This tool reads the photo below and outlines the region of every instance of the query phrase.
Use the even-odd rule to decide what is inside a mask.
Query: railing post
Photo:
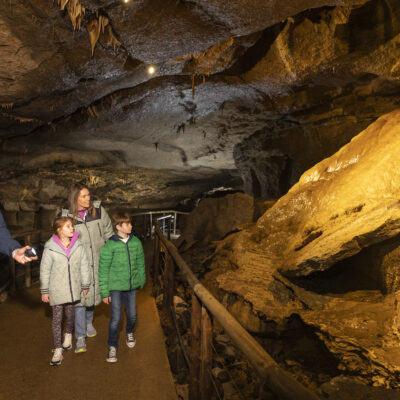
[[[159,279],[160,271],[159,273],[160,255],[160,241],[158,236],[156,232],[155,234],[154,239],[154,244],[155,244],[154,248],[153,267],[153,295],[155,298],[158,294]]]
[[[200,363],[201,332],[201,306],[197,297],[193,292],[192,297],[191,326],[191,347],[190,351],[189,390],[189,400],[200,400],[199,385]]]
[[[166,310],[172,321],[173,321],[171,313],[174,313],[173,307],[174,285],[174,277],[175,273],[174,269],[174,261],[167,249],[165,255],[164,280],[164,291],[163,304]]]
[[[211,378],[210,374],[212,366],[212,324],[210,316],[204,304],[201,309],[201,354],[200,377],[199,387],[200,389],[200,400],[207,400],[211,399],[212,395],[212,385]]]
[[[31,288],[31,262],[26,262],[25,265],[25,287],[29,288],[30,286]],[[31,237],[30,235],[26,235],[25,238],[25,246],[30,245],[31,243]]]
[[[169,241],[171,238],[171,218],[168,218],[167,223],[167,237]]]

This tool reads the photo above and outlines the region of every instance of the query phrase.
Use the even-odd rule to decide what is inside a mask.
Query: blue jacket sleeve
[[[11,256],[13,251],[18,248],[22,247],[19,242],[13,239],[10,233],[7,228],[3,217],[1,211],[0,213],[0,253],[7,254],[5,255]]]

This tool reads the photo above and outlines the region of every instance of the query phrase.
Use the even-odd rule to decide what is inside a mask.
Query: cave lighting
[[[128,3],[130,1],[128,0],[123,0],[124,3]]]
[[[150,66],[147,68],[147,72],[151,75],[152,75],[154,74],[156,70],[154,66]]]

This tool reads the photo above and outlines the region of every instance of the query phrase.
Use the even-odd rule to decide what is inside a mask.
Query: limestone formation
[[[181,229],[182,234],[188,245],[192,244],[196,242],[207,244],[212,241],[222,239],[225,235],[234,230],[240,225],[251,222],[253,222],[254,214],[254,199],[248,195],[238,193],[234,194],[229,194],[224,197],[218,198],[207,198],[199,202],[199,204],[183,222]]]
[[[399,306],[397,294],[398,287],[397,270],[400,224],[399,192],[400,180],[398,161],[400,154],[400,111],[397,110],[380,118],[332,156],[325,159],[304,173],[298,182],[253,225],[231,235],[219,243],[211,264],[211,279],[216,280],[220,289],[230,296],[226,304],[248,328],[260,334],[282,334],[292,315],[298,315],[303,323],[309,327],[339,362],[338,369],[358,376],[366,382],[390,388],[400,388],[399,345]],[[261,319],[264,324],[251,322],[250,314]],[[251,308],[241,306],[237,303],[250,304]]]
[[[8,44],[0,48],[0,129],[2,158],[14,156],[7,148],[19,152],[28,145],[30,152],[22,157],[29,160],[31,153],[41,153],[44,142],[60,150],[108,151],[121,153],[128,167],[182,169],[190,180],[198,167],[219,170],[239,170],[246,192],[257,197],[278,197],[285,193],[303,172],[322,159],[331,155],[379,116],[398,108],[400,8],[398,0],[381,1],[377,0],[298,0],[287,3],[257,0],[213,1],[175,1],[153,0],[125,3],[111,1],[103,4],[90,0],[82,2],[71,0],[53,4],[47,0],[36,0],[35,7],[20,3],[3,3],[0,7],[1,42]],[[149,63],[155,66],[155,75],[146,73]],[[106,165],[113,167],[115,159],[108,159]]]

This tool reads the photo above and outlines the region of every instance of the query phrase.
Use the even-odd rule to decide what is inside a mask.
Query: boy
[[[136,319],[136,289],[143,288],[146,280],[144,257],[142,245],[139,239],[131,234],[132,228],[129,216],[121,212],[117,212],[111,216],[112,223],[113,227],[117,234],[112,236],[101,249],[100,253],[99,274],[99,281],[101,297],[103,302],[111,305],[110,323],[109,321],[108,351],[107,362],[117,362],[117,357],[118,339],[119,333],[118,328],[121,317],[122,303],[125,303],[125,311],[127,319],[126,334],[126,343],[128,347],[133,348],[136,343],[135,337],[133,332]]]

